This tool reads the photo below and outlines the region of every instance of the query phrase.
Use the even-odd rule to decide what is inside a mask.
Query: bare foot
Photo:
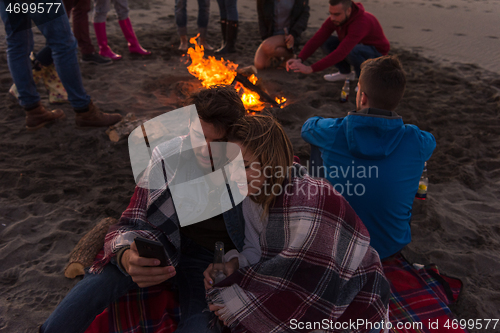
[[[185,35],[181,36],[180,37],[180,45],[178,49],[181,51],[186,52],[188,49],[188,43],[187,36]]]

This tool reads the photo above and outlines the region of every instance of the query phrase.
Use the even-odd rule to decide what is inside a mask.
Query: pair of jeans
[[[100,274],[92,274],[86,273],[83,279],[79,281],[60,303],[41,328],[41,332],[53,333],[69,333],[84,332],[96,317],[113,302],[129,291],[139,287],[132,280],[130,276],[126,275],[113,263],[108,263]],[[208,323],[213,317],[212,312],[202,312],[208,307],[205,297],[204,281],[203,273],[209,264],[213,262],[213,253],[195,243],[187,237],[183,237],[181,241],[181,255],[179,263],[176,269],[176,275],[173,279],[174,285],[178,290],[181,310],[181,319],[176,332],[181,333],[203,332],[210,333],[219,333],[218,328],[208,329]]]
[[[32,2],[45,10],[42,14],[38,9],[35,13],[28,12],[15,14],[7,12],[7,6],[15,4],[14,0],[0,0],[0,15],[5,27],[7,46],[7,54],[8,66],[19,93],[19,101],[21,106],[28,108],[35,106],[40,100],[32,74],[32,65],[29,57],[34,45],[33,34],[31,27],[31,20],[35,23],[46,39],[47,45],[51,50],[57,72],[68,94],[68,99],[74,109],[85,109],[90,104],[90,98],[84,89],[76,52],[77,42],[72,33],[66,13],[60,0],[54,0],[51,7],[45,3],[38,0]]]
[[[88,55],[94,53],[95,49],[90,38],[89,29],[89,25],[88,14],[90,10],[91,6],[91,0],[63,0],[64,6],[69,18],[72,14],[73,32],[75,37],[78,43],[79,48],[82,55]]]
[[[351,51],[346,58],[334,65],[336,66],[341,74],[349,74],[351,71],[351,64],[354,68],[358,79],[360,74],[361,68],[361,64],[366,60],[380,57],[382,55],[374,46],[361,44],[357,44]],[[327,55],[334,51],[340,45],[340,41],[337,36],[330,36],[326,42],[321,47],[324,53]]]
[[[110,10],[111,6],[111,0],[94,0],[93,23],[99,23],[106,22],[107,15]],[[127,0],[113,0],[113,5],[115,9],[119,21],[127,19],[129,16],[129,8]]]
[[[92,274],[87,272],[82,280],[77,283],[61,302],[41,327],[40,332],[53,333],[75,333],[84,332],[96,317],[113,302],[130,290],[138,287],[131,277],[124,274],[113,264],[107,264],[100,274]]]
[[[179,35],[183,36],[187,34],[187,9],[186,11],[187,4],[187,0],[175,0],[175,16],[176,24],[178,28]],[[197,24],[199,28],[207,28],[209,20],[210,8],[210,0],[198,0],[198,15]]]
[[[219,7],[220,15],[220,20],[238,21],[237,0],[217,0]]]

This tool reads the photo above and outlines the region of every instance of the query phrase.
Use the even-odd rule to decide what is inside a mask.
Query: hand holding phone
[[[160,264],[159,267],[163,267],[167,266],[167,254],[165,249],[163,245],[159,242],[140,237],[136,237],[134,241],[138,251],[140,257],[149,258],[154,258],[160,260]]]

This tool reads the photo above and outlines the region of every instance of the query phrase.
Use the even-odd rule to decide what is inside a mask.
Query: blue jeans
[[[89,105],[90,99],[83,86],[76,50],[77,44],[70,27],[68,19],[62,4],[58,7],[58,13],[55,12],[56,4],[49,13],[31,13],[12,15],[6,12],[7,1],[1,0],[0,5],[0,14],[5,27],[7,43],[7,54],[8,66],[19,93],[19,101],[21,106],[29,108],[37,104],[40,100],[32,74],[32,66],[29,56],[33,49],[34,43],[31,27],[31,19],[46,38],[48,48],[50,47],[57,72],[68,94],[68,99],[74,109],[84,109]],[[60,0],[54,0],[55,4],[60,3]]]
[[[237,0],[217,0],[219,6],[220,14],[220,20],[238,21]]]
[[[351,64],[354,68],[358,79],[361,71],[360,67],[363,62],[368,59],[377,58],[383,55],[373,46],[361,44],[357,44],[351,51],[346,58],[335,65],[339,70],[339,72],[343,74],[347,74],[351,72]],[[330,36],[328,40],[321,47],[324,53],[327,55],[334,51],[339,46],[340,42],[337,36]]]
[[[176,24],[178,28],[179,35],[187,35],[187,12],[186,8],[187,4],[187,0],[175,0],[175,14]],[[210,0],[198,0],[198,8],[199,6],[197,24],[199,28],[207,28],[209,20],[210,8]]]
[[[113,264],[107,264],[100,274],[94,274],[86,273],[83,279],[77,283],[61,302],[42,326],[40,332],[55,333],[73,333],[84,332],[96,317],[103,311],[113,302],[130,290],[139,287],[132,281],[131,277],[124,274]]]
[[[103,272],[99,274],[85,274],[84,278],[70,291],[42,326],[40,332],[55,333],[69,333],[84,332],[96,317],[113,302],[129,291],[138,287],[132,280],[130,276],[126,276],[113,263],[105,265]],[[196,244],[190,239],[183,237],[181,242],[182,246],[180,262],[176,269],[176,275],[173,281],[179,292],[179,296],[181,312],[181,319],[176,332],[189,333],[195,332],[218,333],[217,329],[209,330],[207,326],[213,315],[211,312],[201,312],[208,307],[205,297],[205,291],[203,281],[203,273],[209,264],[213,262],[213,253],[206,249]]]

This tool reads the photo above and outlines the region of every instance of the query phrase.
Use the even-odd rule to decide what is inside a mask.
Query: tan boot
[[[101,112],[98,107],[94,105],[92,101],[91,101],[88,107],[89,111],[82,113],[76,113],[75,122],[77,126],[84,127],[107,127],[119,122],[122,118],[121,114],[114,113],[110,114]]]
[[[181,35],[180,38],[180,45],[178,49],[181,51],[186,52],[188,49],[188,42],[187,35]]]
[[[37,107],[29,111],[25,111],[26,115],[26,128],[29,130],[35,130],[40,128],[51,122],[56,120],[65,118],[65,115],[63,111],[59,109],[57,109],[50,111],[46,110],[43,105],[39,102]]]

